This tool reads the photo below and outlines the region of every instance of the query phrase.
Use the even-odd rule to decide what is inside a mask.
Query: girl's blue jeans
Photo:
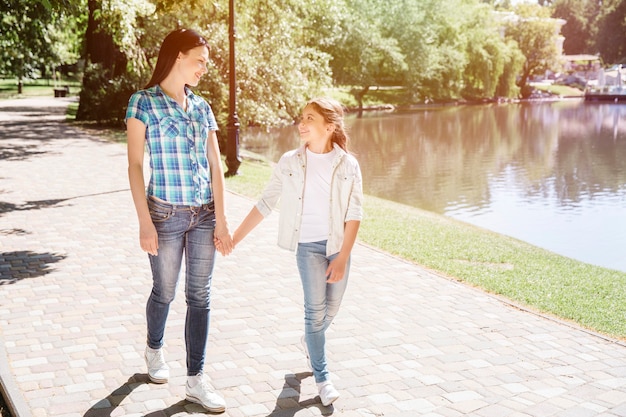
[[[332,284],[327,283],[326,270],[329,264],[337,255],[326,256],[326,241],[308,243],[299,243],[296,254],[297,263],[302,283],[304,297],[305,325],[305,338],[316,383],[325,382],[329,377],[327,366],[325,350],[325,333],[339,310],[341,302],[347,286],[349,267],[349,261],[343,280]]]
[[[196,375],[203,372],[209,327],[210,307],[210,291],[216,251],[213,240],[215,224],[214,208],[212,204],[199,207],[176,206],[149,198],[148,203],[152,219],[158,234],[158,252],[156,256],[149,255],[153,280],[153,287],[146,306],[147,328],[147,343],[150,348],[160,349],[163,345],[165,327],[171,303],[174,299],[177,285],[181,271],[183,255],[185,260],[185,292],[187,308],[185,324],[186,362],[188,376]]]

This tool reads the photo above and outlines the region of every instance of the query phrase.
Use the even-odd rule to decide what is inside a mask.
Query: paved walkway
[[[626,416],[626,346],[566,324],[517,309],[499,299],[363,245],[355,247],[351,280],[343,307],[329,333],[328,354],[336,385],[342,395],[333,407],[322,407],[299,344],[303,325],[300,286],[292,254],[275,247],[277,220],[276,214],[262,223],[231,257],[219,257],[214,280],[207,373],[228,404],[225,416],[303,417],[324,415],[372,417],[455,416],[501,417],[506,416]],[[166,335],[166,354],[172,368],[172,380],[165,385],[148,384],[142,355],[145,337],[144,307],[150,287],[148,261],[137,245],[137,224],[127,183],[125,145],[108,143],[89,136],[62,123],[66,99],[0,101],[0,285],[0,370],[1,381],[19,417],[174,416],[203,415],[202,409],[184,400],[185,371],[182,338],[185,311],[181,293],[172,309]],[[237,225],[254,202],[241,196],[228,194],[228,213],[232,226]]]

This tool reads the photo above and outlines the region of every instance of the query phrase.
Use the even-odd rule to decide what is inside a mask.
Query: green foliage
[[[398,40],[386,32],[384,27],[387,23],[380,17],[386,6],[386,2],[374,1],[368,2],[346,1],[342,11],[332,15],[335,19],[330,25],[327,21],[327,30],[325,36],[321,37],[316,33],[312,32],[313,36],[309,41],[312,46],[316,45],[332,57],[330,63],[334,80],[337,84],[355,86],[352,93],[361,108],[364,96],[371,86],[403,85],[408,68]]]
[[[562,29],[562,33],[564,37],[563,49],[564,53],[569,55],[578,54],[588,54],[596,52],[595,45],[595,41],[597,34],[597,21],[600,10],[598,1],[594,0],[556,0],[553,6],[553,17],[563,19],[566,21]]]
[[[494,36],[498,28],[494,14],[490,12],[489,7],[472,7],[464,14],[465,20],[461,33],[468,33],[472,35],[466,37],[465,49],[468,60],[462,73],[463,86],[462,93],[463,97],[470,99],[489,97],[494,97],[499,82],[505,70],[508,47],[503,38],[499,36]]]
[[[365,2],[356,0],[237,0],[236,5],[236,72],[237,112],[242,126],[273,126],[292,123],[306,100],[339,85],[350,86],[350,102],[360,107],[373,100],[368,97],[381,86],[402,88],[404,102],[491,98],[495,96],[514,97],[524,88],[528,77],[555,65],[552,55],[557,34],[553,22],[546,19],[551,9],[524,4],[515,8],[522,18],[507,26],[507,38],[502,37],[504,23],[495,12],[509,6],[507,1],[451,0],[369,0]],[[48,0],[55,15],[68,17],[57,19],[56,30],[46,30],[45,34],[57,44],[69,44],[70,48],[58,48],[53,51],[57,61],[75,59],[86,24],[84,59],[89,63],[100,63],[102,67],[91,67],[85,83],[84,99],[107,99],[133,85],[137,90],[147,81],[157,56],[160,43],[167,33],[178,27],[193,27],[206,37],[211,47],[209,71],[196,90],[211,103],[221,125],[225,125],[228,117],[229,67],[228,0],[205,1],[143,0],[81,0],[77,3],[66,0]],[[39,7],[36,22],[47,23],[45,1],[33,2],[11,0],[20,4],[27,3]],[[8,35],[0,37],[3,52],[6,56],[23,52],[9,46],[18,43],[17,37],[7,44]],[[100,104],[84,103],[90,108],[79,112],[80,117],[97,117]],[[109,89],[114,86],[112,94],[103,94],[96,82],[101,82]],[[41,61],[42,54],[34,46],[26,51]],[[9,14],[1,21],[20,20]],[[103,68],[104,74],[94,75],[95,68]],[[85,16],[85,3],[89,6],[89,21]],[[5,59],[1,65],[17,60]]]
[[[515,41],[525,58],[518,84],[520,88],[522,97],[526,97],[530,94],[527,86],[529,78],[533,75],[539,74],[548,69],[558,69],[560,52],[558,48],[558,40],[560,23],[555,19],[549,17],[550,10],[536,5],[524,3],[515,7],[516,14],[506,21],[506,38]]]
[[[63,0],[47,1],[7,0],[1,3],[0,26],[0,73],[9,76],[14,76],[21,80],[28,77],[35,77],[61,64],[72,64],[78,59],[81,37],[84,32],[84,21],[80,6],[85,1],[73,2]]]
[[[89,64],[85,70],[83,78],[83,87],[80,94],[80,105],[76,116],[77,120],[89,120],[104,124],[118,126],[123,126],[127,105],[131,95],[137,88],[138,80],[128,73],[120,76],[115,77],[111,76],[111,71],[103,68],[102,64]]]
[[[238,15],[237,32],[247,34],[237,38],[237,71],[238,103],[242,125],[253,125],[270,126],[291,123],[301,110],[302,105],[310,98],[331,85],[330,70],[328,65],[329,55],[301,41],[305,35],[303,28],[311,25],[298,13],[299,2],[287,0],[270,0],[262,2],[249,0],[240,3],[239,10],[247,11]]]
[[[601,15],[599,18],[598,27],[599,28],[596,43],[596,47],[605,62],[610,63],[626,63],[626,0],[613,0],[604,2]]]
[[[517,78],[523,67],[526,58],[521,51],[517,48],[517,44],[512,40],[508,40],[509,47],[505,49],[506,53],[504,59],[504,65],[503,72],[498,81],[498,85],[496,91],[496,96],[501,97],[518,97],[520,93],[520,90],[517,84]]]

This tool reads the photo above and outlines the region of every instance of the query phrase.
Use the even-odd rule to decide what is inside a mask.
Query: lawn
[[[24,97],[50,96],[54,97],[54,88],[60,88],[66,85],[70,86],[70,95],[77,95],[81,88],[81,84],[77,81],[63,80],[56,83],[56,87],[54,81],[50,79],[28,80],[24,80],[22,94],[18,94],[18,86],[17,79],[6,79],[0,78],[0,99],[8,99]]]

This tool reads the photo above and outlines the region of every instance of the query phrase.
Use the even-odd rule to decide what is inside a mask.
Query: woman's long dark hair
[[[193,30],[187,29],[179,29],[171,32],[166,36],[162,43],[159,53],[156,65],[150,80],[144,88],[150,88],[160,83],[167,77],[175,63],[180,52],[185,53],[194,48],[200,46],[204,46],[210,50],[207,41],[199,34]]]

